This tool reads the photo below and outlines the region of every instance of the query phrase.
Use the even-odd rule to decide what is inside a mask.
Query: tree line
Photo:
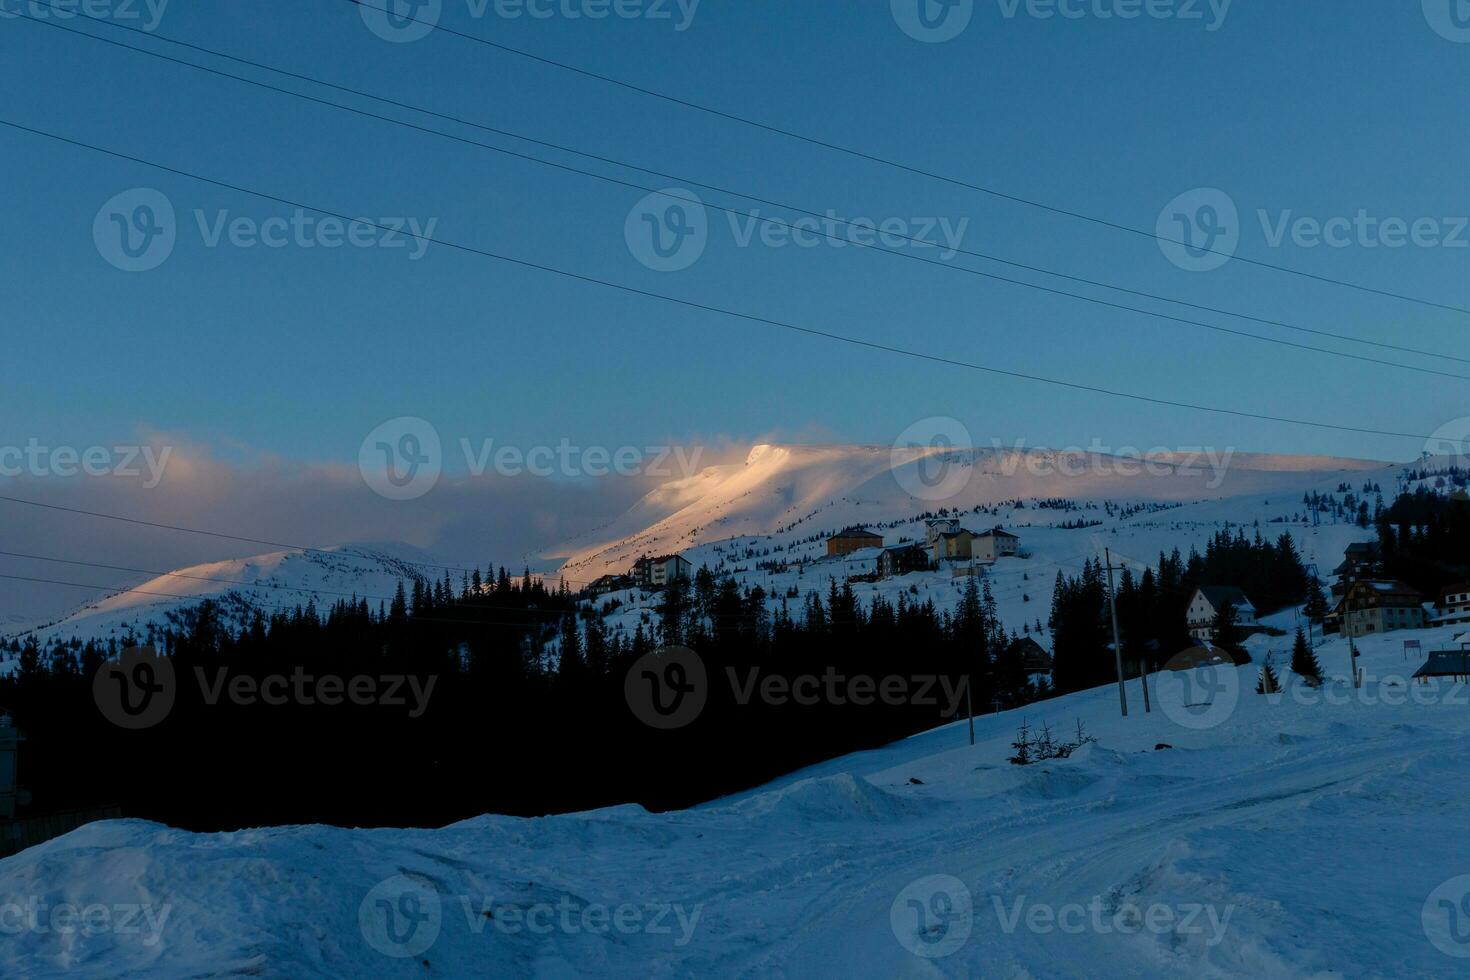
[[[513,578],[503,571],[456,582],[419,580],[375,608],[362,598],[265,614],[234,630],[216,602],[206,601],[155,635],[40,649],[32,639],[21,648],[19,668],[0,681],[0,702],[26,734],[21,774],[39,809],[116,804],[127,814],[199,831],[300,822],[431,827],[487,812],[534,816],[632,802],[654,809],[683,807],[764,783],[776,776],[843,753],[874,747],[965,715],[967,702],[937,695],[965,691],[976,714],[1024,703],[1042,693],[1030,684],[987,588],[970,579],[953,613],[906,596],[863,604],[846,584],[770,609],[762,590],[704,574],[663,591],[654,621],[611,630],[588,602],[529,577]],[[93,679],[103,662],[140,640],[151,640],[173,667],[171,710],[153,727],[130,731],[109,723],[94,701]],[[667,643],[695,650],[707,677],[704,709],[685,728],[653,729],[631,711],[626,685],[630,671]],[[302,674],[314,678],[412,678],[429,694],[416,714],[410,704],[238,699],[233,686]],[[771,677],[900,678],[907,693],[899,702],[823,695],[814,705],[767,697],[763,683]]]
[[[1257,533],[1248,539],[1243,529],[1225,530],[1210,538],[1202,555],[1194,548],[1185,559],[1178,549],[1159,555],[1157,564],[1135,577],[1130,567],[1116,571],[1116,603],[1126,676],[1136,676],[1141,668],[1156,669],[1176,654],[1197,645],[1188,633],[1186,610],[1195,589],[1203,585],[1232,585],[1240,587],[1261,613],[1307,601],[1315,593],[1320,600],[1320,586],[1305,567],[1291,535],[1283,533],[1273,542]],[[1076,577],[1059,571],[1054,585],[1051,618],[1054,663],[1053,682],[1058,693],[1067,693],[1108,683],[1116,679],[1106,565],[1090,558]],[[1216,640],[1229,648],[1238,645],[1232,622],[1220,622],[1223,634]]]

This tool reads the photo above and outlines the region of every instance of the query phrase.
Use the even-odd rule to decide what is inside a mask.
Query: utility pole
[[[1128,713],[1121,650],[1121,643],[1113,582],[1113,569],[1110,556],[1110,549],[1105,549],[1105,555],[1108,573],[1108,586],[1115,654],[1115,661],[1121,713],[1124,718]]]
[[[975,736],[973,720],[973,710],[971,694],[971,685],[967,676],[966,681],[966,702],[969,730],[969,741],[972,747],[975,743]]]
[[[1359,675],[1357,665],[1358,654],[1351,624],[1352,605],[1350,601],[1357,580],[1354,578],[1349,580],[1344,599],[1344,611],[1343,630],[1348,633],[1350,660],[1350,679],[1354,689],[1360,689]]]
[[[1140,661],[1140,677],[1143,693],[1145,713],[1151,713],[1151,707],[1148,682],[1149,671],[1148,652],[1145,648]]]

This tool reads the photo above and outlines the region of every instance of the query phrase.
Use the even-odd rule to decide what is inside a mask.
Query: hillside
[[[573,590],[606,572],[625,572],[639,555],[680,551],[695,564],[766,589],[773,608],[790,593],[825,592],[830,581],[872,566],[823,563],[825,536],[850,524],[867,524],[883,533],[887,543],[923,539],[922,515],[945,510],[976,530],[999,524],[1021,533],[1025,558],[1005,559],[990,571],[991,585],[1008,628],[1045,619],[1051,583],[1059,569],[1075,574],[1082,562],[1110,548],[1116,559],[1137,569],[1155,562],[1160,550],[1197,548],[1222,527],[1258,525],[1263,534],[1293,533],[1306,562],[1316,563],[1324,576],[1336,565],[1346,544],[1372,536],[1349,522],[1310,527],[1300,521],[1302,494],[1372,481],[1390,488],[1401,467],[1373,461],[1241,453],[1175,453],[1153,458],[1147,467],[1131,459],[1092,453],[1055,453],[1037,450],[894,451],[879,447],[758,445],[740,463],[714,466],[657,488],[609,526],[546,553]],[[207,597],[217,601],[227,624],[239,629],[254,616],[315,601],[320,608],[353,595],[376,604],[390,600],[398,583],[419,576],[442,577],[444,569],[432,555],[399,543],[309,551],[285,551],[182,568],[84,606],[56,622],[6,630],[7,636],[35,636],[44,643],[147,635],[150,626],[167,626]],[[959,587],[945,572],[917,574],[864,587],[869,594],[911,589],[946,607],[958,596]],[[609,624],[630,630],[651,614],[652,597],[628,591],[614,596],[623,606]],[[785,572],[762,567],[784,563]]]
[[[435,572],[424,565],[430,556],[405,544],[342,547],[315,551],[283,551],[180,568],[84,605],[59,621],[16,631],[13,635],[34,637],[44,645],[73,638],[123,641],[129,635],[144,640],[151,630],[178,624],[181,615],[207,598],[216,602],[224,623],[235,631],[246,626],[257,611],[266,614],[315,602],[322,608],[341,598],[366,598],[375,609],[378,603],[391,601],[398,585]]]
[[[742,463],[709,467],[693,477],[660,486],[612,524],[546,553],[564,561],[559,573],[572,580],[590,580],[604,573],[625,571],[639,555],[683,551],[734,538],[765,536],[780,541],[857,524],[892,522],[942,508],[962,513],[1015,500],[1129,501],[1177,504],[1242,497],[1265,501],[1276,495],[1279,511],[1288,511],[1306,489],[1330,489],[1343,480],[1356,484],[1368,473],[1391,479],[1393,464],[1333,458],[1219,452],[1175,453],[1151,456],[1146,466],[1131,458],[1095,453],[997,449],[937,450],[891,450],[885,447],[756,445]],[[1234,519],[1246,523],[1279,515],[1239,507]]]
[[[1135,681],[1130,718],[1119,719],[1115,690],[1105,687],[978,719],[972,748],[960,723],[792,775],[763,788],[688,811],[654,815],[634,806],[532,820],[485,816],[437,830],[360,830],[303,825],[199,836],[140,821],[100,822],[0,862],[0,909],[70,904],[127,913],[137,932],[21,930],[0,943],[0,963],[8,976],[87,978],[220,975],[375,977],[541,976],[1242,977],[1463,975],[1451,910],[1469,893],[1470,843],[1460,831],[1470,777],[1456,760],[1470,728],[1463,685],[1408,689],[1398,636],[1364,641],[1365,689],[1297,690],[1270,700],[1252,693],[1257,668],[1155,678],[1155,711],[1141,714]],[[1021,721],[1070,733],[1079,720],[1097,740],[1066,760],[1018,768],[1005,761]],[[1337,639],[1317,651],[1328,673],[1342,674],[1346,647]],[[1430,648],[1451,638],[1440,630],[1419,634]],[[1216,692],[1209,708],[1192,707],[1200,690]]]

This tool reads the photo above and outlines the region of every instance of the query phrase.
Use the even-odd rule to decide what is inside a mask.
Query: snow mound
[[[918,804],[875,787],[866,779],[851,773],[805,779],[785,787],[756,795],[732,804],[728,809],[745,817],[779,821],[788,820],[807,822],[893,822],[913,813]]]
[[[0,975],[33,978],[270,976],[347,978],[800,976],[1463,977],[1460,908],[1469,891],[1470,839],[1463,833],[1470,780],[1462,752],[1470,727],[1461,687],[1418,701],[1382,699],[1372,683],[1356,694],[1337,677],[1339,697],[1271,699],[1246,690],[1209,722],[1160,710],[1122,717],[1107,687],[1026,706],[1025,723],[1064,733],[1079,721],[1100,740],[1067,758],[1024,767],[1007,763],[1022,711],[976,716],[973,745],[965,721],[811,767],[764,788],[688,811],[656,814],[629,806],[537,819],[485,816],[436,830],[294,826],[200,835],[137,820],[99,822],[0,861]],[[1358,640],[1368,676],[1405,670],[1399,636]],[[131,929],[80,930],[51,916],[17,929],[27,909],[68,905]],[[1323,664],[1347,664],[1346,640],[1332,638],[1318,651]],[[1425,648],[1448,641],[1458,627],[1424,631]]]

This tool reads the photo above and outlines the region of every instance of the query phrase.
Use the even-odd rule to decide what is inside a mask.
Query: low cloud
[[[387,500],[370,491],[355,465],[301,463],[237,447],[228,450],[229,460],[204,445],[152,432],[139,442],[156,450],[171,449],[162,479],[150,488],[147,476],[65,476],[24,474],[0,478],[0,494],[60,507],[94,511],[289,545],[323,547],[349,543],[402,542],[424,549],[449,564],[547,567],[535,559],[539,552],[615,518],[661,481],[653,478],[611,476],[597,480],[559,481],[524,475],[445,476],[422,498],[404,501]],[[0,501],[0,550],[161,571],[281,549],[268,544],[206,536]],[[57,618],[104,593],[70,586],[0,579],[0,631]],[[0,555],[0,574],[113,587],[135,586],[151,576]]]

